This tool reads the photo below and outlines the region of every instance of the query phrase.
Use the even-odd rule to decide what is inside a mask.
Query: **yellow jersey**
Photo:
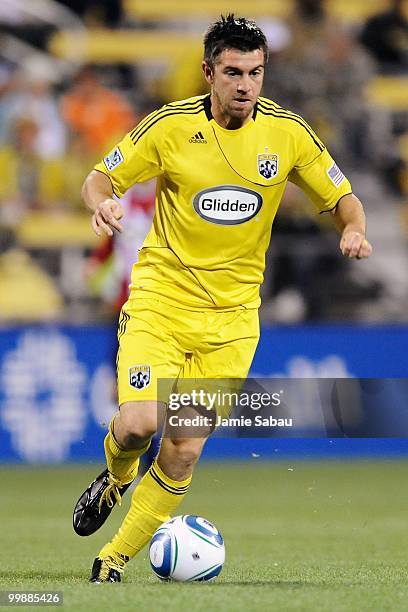
[[[156,210],[153,222],[132,272],[131,298],[157,296],[163,301],[189,309],[220,308],[224,309],[255,308],[260,305],[259,288],[262,281],[272,224],[288,180],[301,187],[321,212],[333,209],[341,197],[352,192],[350,183],[335,163],[318,137],[301,117],[262,97],[258,99],[252,118],[241,129],[229,130],[219,126],[212,116],[210,96],[206,95],[167,104],[141,121],[95,168],[110,177],[114,194],[119,198],[135,183],[157,177]]]

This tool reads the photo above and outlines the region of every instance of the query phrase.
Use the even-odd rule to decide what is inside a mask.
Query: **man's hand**
[[[92,217],[92,221],[91,221],[93,229],[98,236],[102,235],[104,233],[109,236],[113,236],[113,228],[119,232],[123,231],[122,225],[118,222],[123,216],[123,209],[121,205],[111,198],[107,198],[98,205]]]
[[[372,246],[365,238],[364,234],[357,231],[345,230],[342,235],[340,242],[340,249],[343,255],[350,258],[354,258],[358,259],[367,258],[372,254]]]

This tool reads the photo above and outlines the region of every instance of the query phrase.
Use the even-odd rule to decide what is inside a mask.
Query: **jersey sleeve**
[[[162,156],[163,130],[158,130],[155,124],[155,112],[146,118],[133,130],[126,135],[102,161],[95,165],[94,169],[107,175],[111,181],[114,195],[121,198],[129,188],[136,183],[143,182],[163,174],[164,170]]]
[[[298,138],[298,155],[297,162],[288,177],[290,181],[300,187],[312,201],[320,212],[330,211],[335,208],[340,198],[352,192],[351,184],[337,165],[324,146],[308,125]]]

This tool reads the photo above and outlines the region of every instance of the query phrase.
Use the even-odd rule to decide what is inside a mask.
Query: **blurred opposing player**
[[[330,211],[341,233],[340,249],[346,257],[368,258],[372,248],[365,238],[365,217],[361,203],[352,193],[351,186],[312,129],[301,117],[260,96],[267,54],[266,38],[254,22],[231,15],[212,24],[205,35],[203,71],[212,93],[166,105],[142,120],[88,176],[83,187],[84,200],[92,213],[92,228],[99,235],[121,231],[122,205],[111,197],[121,197],[132,184],[158,176],[155,218],[133,270],[130,298],[123,308],[119,326],[118,378],[119,410],[112,421],[104,443],[107,467],[80,497],[74,512],[74,529],[81,535],[89,535],[100,527],[135,477],[140,456],[145,452],[157,428],[158,414],[166,408],[156,395],[158,378],[246,378],[259,338],[258,308],[260,303],[259,292],[272,223],[288,179],[301,187],[321,212]],[[207,436],[195,437],[163,437],[158,457],[133,492],[130,509],[115,537],[102,548],[94,562],[91,577],[92,582],[119,582],[126,563],[144,547],[157,527],[174,512],[189,489],[194,465],[199,457]]]

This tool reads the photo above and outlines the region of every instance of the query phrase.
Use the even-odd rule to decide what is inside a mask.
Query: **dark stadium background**
[[[186,0],[35,1],[7,0],[0,8],[0,470],[2,481],[2,523],[8,528],[1,554],[1,588],[66,589],[66,608],[82,609],[91,596],[94,604],[104,606],[104,596],[86,592],[86,579],[97,545],[111,534],[112,525],[93,541],[76,540],[70,530],[71,507],[83,487],[103,463],[102,438],[115,407],[114,369],[116,321],[125,296],[131,262],[149,225],[154,201],[154,184],[133,188],[126,196],[125,236],[113,243],[95,237],[80,197],[81,183],[93,164],[106,154],[121,135],[153,109],[166,102],[206,92],[200,69],[202,35],[208,23],[224,11],[255,18],[267,35],[271,51],[262,94],[303,116],[320,135],[365,206],[374,253],[367,262],[342,259],[329,215],[320,215],[298,190],[289,185],[275,223],[262,290],[262,336],[251,372],[254,377],[362,379],[407,379],[408,313],[408,2],[387,0],[199,1],[192,4]],[[316,423],[311,417],[300,439],[295,433],[268,438],[216,438],[208,443],[189,499],[181,511],[203,514],[221,526],[230,551],[218,591],[208,589],[196,609],[263,609],[273,600],[277,609],[333,610],[404,609],[406,561],[403,557],[406,509],[407,407],[404,380],[399,390],[373,397],[373,404],[363,404],[364,428],[333,431],[314,437]],[[158,589],[142,555],[127,577],[134,602],[140,595],[131,585],[141,579],[146,597],[159,597],[157,608],[181,605],[180,591]],[[359,416],[353,404],[347,408],[350,424]],[[123,593],[116,600],[117,609],[127,609]],[[247,601],[239,586],[255,588]],[[61,542],[61,553],[51,555],[53,542]],[[299,414],[306,409],[300,397]]]

